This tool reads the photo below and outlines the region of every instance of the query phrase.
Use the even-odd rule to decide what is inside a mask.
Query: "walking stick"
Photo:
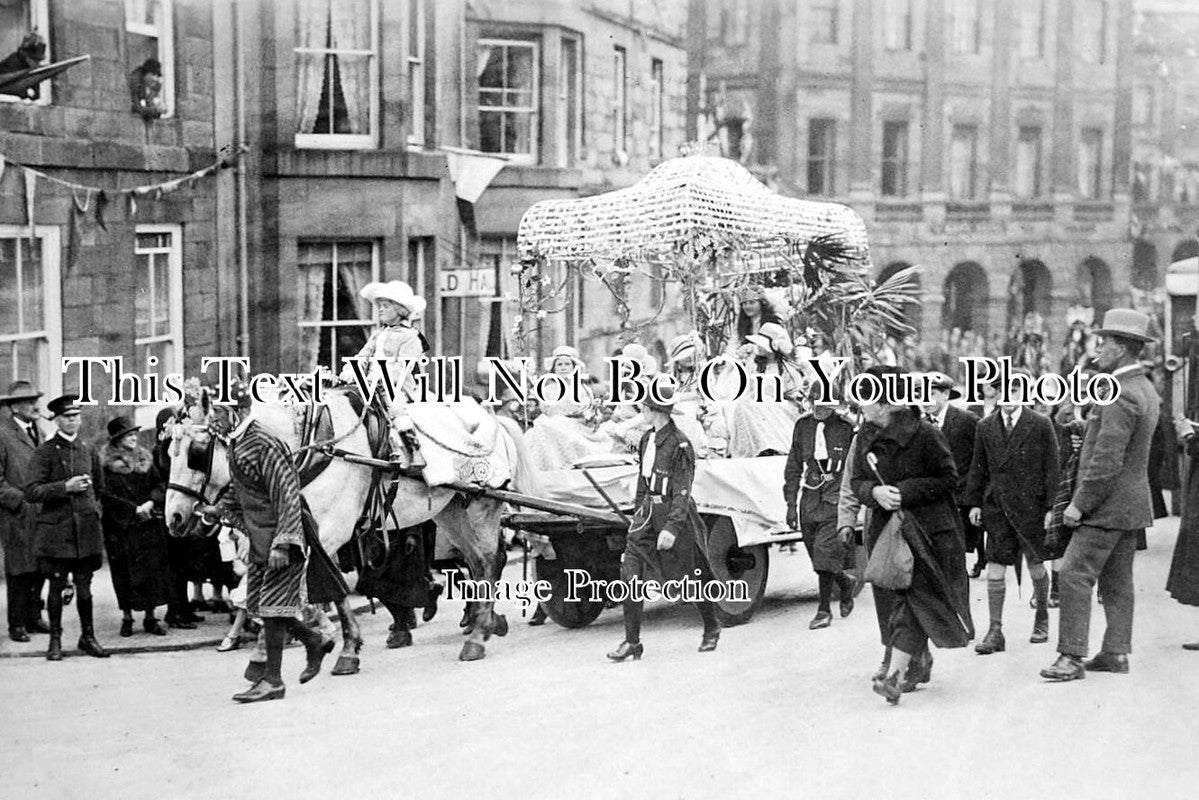
[[[923,531],[915,520],[909,517],[902,510],[898,509],[893,513],[906,515],[902,517],[901,531],[910,527],[912,534],[911,539],[918,544],[921,558],[925,563],[943,593],[963,630],[969,633],[972,629],[958,609],[954,599],[954,595],[940,566],[933,557],[932,548]],[[881,485],[889,485],[882,477],[878,469],[878,459],[874,453],[866,453],[866,459],[867,463]]]

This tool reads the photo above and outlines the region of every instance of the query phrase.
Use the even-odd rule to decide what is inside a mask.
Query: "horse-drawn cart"
[[[552,557],[542,554],[536,558],[537,579],[550,582],[553,597],[543,605],[549,617],[564,627],[582,627],[593,621],[606,605],[603,591],[575,591],[576,599],[568,598],[569,570],[581,570],[591,582],[614,582],[620,580],[620,555],[624,548],[628,520],[602,508],[609,503],[630,514],[636,479],[636,466],[625,465],[541,473],[545,497],[574,507],[575,514],[520,511],[505,515],[504,526],[546,538],[552,547]],[[784,457],[768,457],[749,459],[701,459],[697,464],[693,492],[707,531],[699,542],[718,582],[744,581],[745,599],[730,597],[716,602],[719,615],[727,626],[748,622],[762,602],[769,575],[769,545],[799,541],[800,534],[785,529],[781,522],[785,513],[781,492]]]

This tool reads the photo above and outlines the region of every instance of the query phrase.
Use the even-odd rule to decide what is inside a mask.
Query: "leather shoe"
[[[644,651],[643,643],[630,643],[624,640],[616,650],[607,654],[608,658],[616,662],[622,662],[631,657],[634,660],[640,660]]]
[[[233,700],[240,703],[249,703],[279,699],[283,699],[285,695],[285,686],[281,683],[275,686],[264,679],[259,681],[248,689],[233,696]]]
[[[9,629],[9,637],[12,641],[19,642],[30,642],[30,637],[24,628],[17,627]]]
[[[123,619],[119,631],[119,635],[123,638],[127,638],[133,635],[133,619]]]
[[[61,634],[51,633],[46,658],[50,661],[61,661],[63,657],[61,646]]]
[[[830,627],[832,620],[831,612],[827,611],[819,611],[809,624],[809,630],[815,630]]]
[[[196,624],[180,617],[175,615],[169,615],[164,619],[170,628],[192,630],[197,628]]]
[[[931,672],[934,660],[930,651],[925,650],[918,660],[911,661],[905,674],[899,685],[902,693],[914,692],[920,684],[928,684],[931,680]]]
[[[698,652],[710,652],[716,650],[720,637],[721,630],[719,628],[713,631],[705,631],[702,636]]]
[[[1000,625],[992,624],[984,638],[975,648],[976,654],[985,655],[1005,651],[1005,639]]]
[[[1084,663],[1084,668],[1088,671],[1127,674],[1129,670],[1128,656],[1124,654],[1114,654],[1101,651],[1094,657]]]
[[[1043,643],[1048,641],[1049,632],[1048,628],[1049,622],[1047,610],[1042,609],[1037,611],[1034,618],[1034,627],[1030,637],[1030,643]]]
[[[80,637],[77,645],[79,650],[88,655],[98,658],[108,658],[111,654],[97,641],[93,634],[86,634]]]
[[[1040,676],[1050,681],[1061,682],[1082,679],[1086,678],[1086,672],[1081,658],[1060,654],[1057,660],[1051,666],[1040,671]]]
[[[163,628],[157,619],[149,619],[143,621],[143,629],[148,633],[152,635],[161,636],[167,635],[167,631]]]
[[[883,697],[889,704],[898,705],[902,692],[899,685],[899,672],[897,671],[886,678],[873,680],[873,691]]]
[[[839,603],[839,611],[841,618],[847,618],[853,611],[856,604],[852,595],[848,597],[842,597]]]
[[[1189,651],[1199,651],[1199,641],[1182,644],[1182,648]]]
[[[306,648],[307,654],[307,664],[299,677],[299,682],[304,685],[319,674],[322,662],[325,656],[332,652],[335,646],[335,641],[332,637],[324,639],[318,644]]]

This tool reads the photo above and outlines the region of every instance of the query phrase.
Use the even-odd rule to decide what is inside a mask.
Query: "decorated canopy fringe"
[[[736,242],[738,252],[752,252],[764,261],[762,267],[770,267],[776,253],[797,242],[806,243],[824,236],[845,247],[850,257],[865,267],[870,260],[865,226],[860,217],[847,206],[784,197],[768,189],[743,166],[728,159],[696,155],[667,160],[632,187],[586,198],[542,201],[532,206],[523,216],[518,233],[518,255],[523,260],[543,259],[548,262],[581,262],[608,263],[627,260],[657,263],[671,254],[682,252],[701,230],[718,242],[723,239]]]

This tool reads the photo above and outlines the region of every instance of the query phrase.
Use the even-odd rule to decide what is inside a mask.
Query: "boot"
[[[78,650],[97,658],[107,658],[111,654],[102,647],[95,637],[93,626],[93,600],[91,596],[78,596],[78,610],[81,626],[81,636],[78,642]]]
[[[438,598],[441,594],[444,588],[441,584],[434,581],[430,581],[427,602],[422,613],[422,621],[429,622],[436,616],[438,609]]]
[[[1048,598],[1050,582],[1049,576],[1043,575],[1040,580],[1033,579],[1035,617],[1033,631],[1030,637],[1030,643],[1045,643],[1048,639]]]
[[[48,649],[46,655],[46,659],[50,661],[62,661],[61,629],[52,629],[50,635]]]
[[[47,601],[47,609],[50,625],[50,638],[46,658],[50,661],[62,661],[61,631],[62,605],[61,595],[51,587]]]
[[[873,691],[883,697],[889,704],[898,705],[902,692],[900,685],[900,672],[897,670],[888,677],[880,679],[875,679],[873,683]]]
[[[976,653],[984,655],[1005,651],[1005,641],[1000,623],[992,622],[988,631],[984,638],[975,648]]]

